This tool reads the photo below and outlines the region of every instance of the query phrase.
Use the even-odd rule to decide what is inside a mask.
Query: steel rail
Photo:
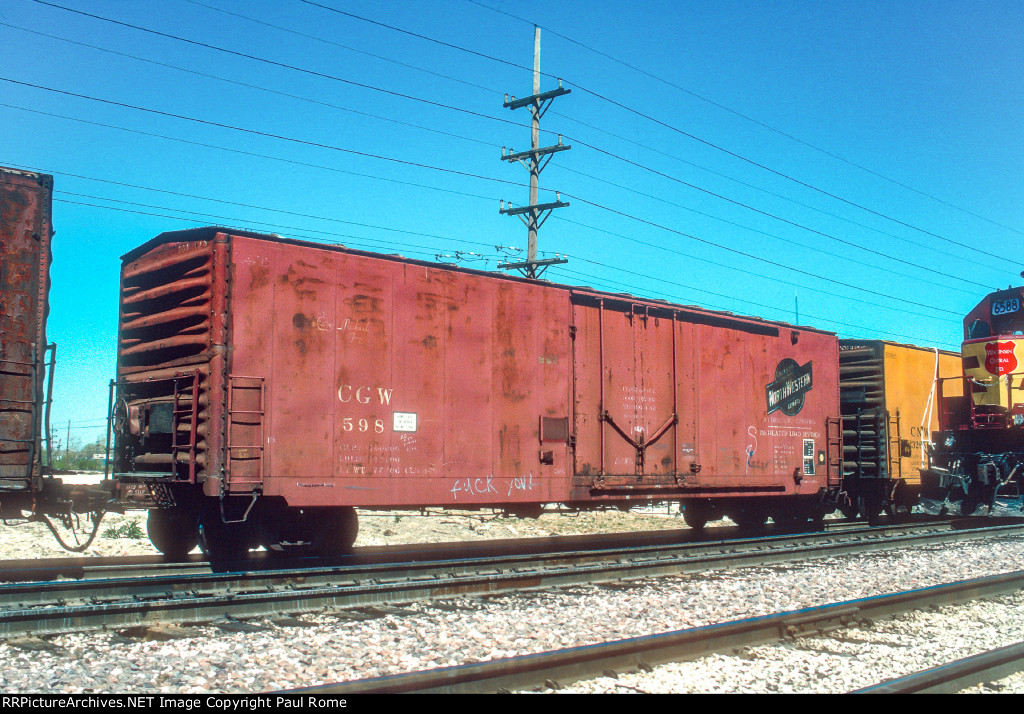
[[[900,536],[880,533],[843,534],[840,544],[820,541],[820,534],[740,541],[562,553],[547,553],[470,559],[321,568],[94,580],[0,584],[0,636],[42,634],[154,623],[207,621],[228,616],[237,618],[428,599],[637,578],[767,564],[971,538],[1011,536],[1024,534],[1024,524],[964,531],[936,530]]]
[[[308,555],[290,556],[265,552],[252,552],[237,570],[271,570],[313,568],[336,564],[349,565],[375,564],[437,560],[456,553],[460,559],[546,553],[566,553],[578,551],[651,546],[665,546],[683,548],[715,548],[727,542],[747,541],[750,536],[728,537],[739,531],[734,526],[706,530],[699,538],[689,529],[524,538],[490,539],[425,544],[421,543],[360,547],[339,563],[327,563]],[[193,554],[187,561],[175,562],[153,555],[98,557],[60,557],[56,558],[0,561],[0,583],[57,581],[170,575],[207,574],[214,571],[203,555]],[[827,523],[827,532],[807,532],[795,533],[775,528],[763,536],[789,540],[800,538],[811,541],[845,537],[885,538],[898,534],[946,528],[964,530],[983,524],[984,528],[1000,525],[1024,524],[1024,519],[1005,519],[961,520],[944,519],[871,527],[858,523],[843,522]]]
[[[963,601],[1008,594],[1024,588],[1024,570],[1012,573],[785,612],[771,615],[617,641],[451,667],[358,680],[292,690],[297,693],[350,695],[368,693],[491,693],[548,687],[556,689],[577,681],[628,671],[649,671],[656,665],[693,659],[716,652],[834,630],[866,620],[881,618],[923,607],[947,605]]]
[[[1000,679],[1024,671],[1024,643],[1018,643],[962,659],[933,668],[857,690],[850,693],[859,694],[871,694],[954,693],[975,685]]]
[[[459,558],[548,553],[663,545],[684,548],[711,547],[722,542],[748,540],[749,536],[736,537],[739,528],[725,526],[709,529],[699,534],[688,529],[514,538],[360,547],[339,563],[327,563],[299,552],[293,555],[265,552],[251,552],[238,570],[276,570],[320,567],[326,564],[374,564],[436,560],[450,554]],[[61,580],[79,580],[108,578],[212,573],[211,566],[201,554],[193,554],[184,562],[168,561],[158,554],[148,555],[100,557],[61,557],[41,559],[0,560],[0,583]],[[773,527],[761,537],[823,539],[851,536],[884,537],[931,528],[969,529],[973,527],[1024,524],[1024,518],[990,518],[979,519],[936,519],[869,527],[862,522],[826,521],[827,531],[799,533]]]

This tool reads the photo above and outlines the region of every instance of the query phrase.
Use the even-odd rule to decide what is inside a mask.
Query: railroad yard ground
[[[481,598],[458,598],[444,602],[413,602],[370,619],[339,617],[327,611],[303,615],[298,626],[261,618],[255,631],[222,630],[213,624],[185,628],[184,636],[166,641],[125,637],[109,631],[47,637],[42,649],[0,642],[0,688],[13,692],[155,692],[166,693],[259,692],[439,667],[645,635],[931,585],[1017,569],[1024,555],[1024,541],[1007,537],[995,547],[981,540],[815,560],[800,564],[748,567],[736,571],[651,578],[610,586],[586,585]],[[617,679],[590,680],[562,691],[577,692],[842,692],[1024,639],[1019,613],[1022,602],[1020,594],[903,616],[841,632],[837,638],[817,637],[712,655],[690,663],[657,668],[647,676],[621,674]],[[978,687],[972,691],[1022,692],[1019,677]]]
[[[785,566],[750,567],[734,572],[646,579],[613,587],[590,585],[546,592],[406,605],[396,614],[368,621],[339,619],[326,612],[306,615],[301,630],[260,620],[260,632],[227,633],[209,625],[187,628],[191,635],[168,642],[131,640],[111,633],[69,634],[46,638],[48,650],[39,652],[0,642],[1,684],[6,691],[207,693],[266,691],[494,658],[643,635],[906,589],[1018,569],[1024,546],[1016,539],[1003,539],[997,548],[979,541],[824,559]],[[841,692],[1024,638],[1018,614],[1024,595],[1018,595],[915,613],[843,632],[837,637],[815,637],[712,655],[690,663],[658,667],[649,675],[627,674],[570,685],[567,692]],[[361,512],[358,546],[369,546],[686,528],[675,504],[575,515],[550,512],[535,520],[505,518],[487,511]],[[107,515],[87,556],[147,555],[155,553],[145,535],[145,511]],[[64,554],[44,525],[35,523],[9,528],[0,540],[0,560],[60,557]],[[972,688],[972,692],[1024,692],[1024,675]],[[996,515],[1020,515],[1018,503],[1004,503]],[[923,510],[935,512],[939,504],[929,503]]]

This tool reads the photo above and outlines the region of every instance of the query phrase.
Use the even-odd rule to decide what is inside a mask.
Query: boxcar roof
[[[211,240],[218,234],[241,237],[270,242],[344,253],[473,275],[494,279],[534,284],[538,282],[524,277],[479,270],[451,264],[413,259],[396,254],[385,254],[349,248],[341,244],[331,244],[287,238],[276,234],[267,234],[217,226],[208,226],[191,229],[165,232],[123,255],[121,259],[123,264],[132,262],[158,246],[169,243]],[[567,290],[576,296],[622,302],[638,302],[646,304],[652,308],[683,313],[687,319],[717,326],[761,332],[768,328],[773,332],[777,329],[795,329],[826,334],[836,334],[831,331],[802,325],[798,326],[788,323],[704,308],[698,306],[673,303],[657,298],[647,298],[624,293],[615,293],[587,287],[539,281],[550,288]]]
[[[839,342],[841,351],[845,347],[855,348],[862,345],[871,345],[878,344],[910,349],[914,349],[933,353],[937,351],[942,354],[959,357],[961,352],[945,349],[928,347],[886,340],[880,340],[864,338],[840,338]]]

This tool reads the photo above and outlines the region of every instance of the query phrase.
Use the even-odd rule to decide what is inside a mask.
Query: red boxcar
[[[40,479],[42,445],[40,439],[44,405],[45,359],[47,349],[46,324],[51,256],[51,214],[52,176],[0,167],[0,515],[7,517],[19,515],[21,507],[31,507],[33,480]]]
[[[151,511],[150,535],[161,550],[174,554],[204,538],[208,548],[231,554],[254,542],[320,541],[326,549],[350,543],[355,534],[354,507],[487,506],[527,515],[548,502],[583,508],[648,500],[681,499],[693,524],[723,512],[740,521],[808,517],[821,496],[838,489],[841,477],[837,340],[833,333],[671,304],[258,234],[207,228],[161,235],[123,257],[119,351],[115,414],[117,473],[123,497],[161,506]]]

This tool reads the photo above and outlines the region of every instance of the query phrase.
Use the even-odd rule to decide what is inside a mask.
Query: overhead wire
[[[493,146],[493,142],[488,142],[477,138],[464,136],[447,131],[347,107],[315,98],[298,95],[267,87],[208,73],[115,50],[3,22],[0,22],[2,26],[109,54],[202,77],[288,98],[382,121],[425,131],[482,145]]]
[[[717,177],[821,215],[832,218],[893,240],[964,262],[973,264],[991,270],[996,268],[988,264],[950,251],[926,242],[916,241],[823,209],[782,194],[740,179],[657,148],[582,121],[577,118],[550,110],[549,114],[580,125],[618,140],[646,150],[669,159],[686,165]],[[572,140],[579,141],[564,131],[564,135]],[[564,166],[561,170],[570,171]]]
[[[953,324],[959,324],[959,320],[952,320],[948,318],[923,313],[903,307],[896,307],[875,302],[858,297],[843,295],[826,290],[819,283],[815,285],[810,285],[795,282],[781,278],[775,278],[774,282],[800,289],[879,309],[887,310]],[[701,256],[672,249],[673,253],[689,260],[708,264],[718,268],[747,275],[756,278],[763,278],[763,274],[742,268],[736,265],[717,261]],[[606,234],[632,242],[635,238],[600,227],[584,224],[578,221],[561,216],[555,216],[554,220],[579,226],[589,230]],[[578,256],[572,256],[577,260],[588,262],[595,262],[589,259]]]
[[[499,121],[505,121],[494,117],[426,99],[377,87],[316,71],[225,48],[170,34],[71,8],[43,0],[33,0],[34,2],[70,12],[164,37],[181,41],[257,61],[346,83],[429,104],[451,110],[460,111],[477,116]],[[947,239],[937,234],[928,232],[880,213],[846,200],[756,162],[660,121],[603,96],[576,83],[571,83],[578,88],[618,107],[629,110],[638,115],[728,154],[766,170],[859,208],[917,230],[922,231],[934,237],[951,242],[962,247],[977,251],[1008,262],[1014,262],[1007,258],[978,249],[978,248]],[[310,0],[299,0],[306,4],[361,21],[380,26],[386,29],[411,36],[519,69],[530,69],[522,65],[427,36],[341,10]],[[255,22],[260,21],[233,13],[228,13]],[[623,159],[610,152],[605,152],[621,161]],[[595,146],[587,145],[594,150],[603,151]],[[285,29],[272,24],[275,29]],[[899,259],[882,254],[893,260]],[[579,139],[573,139],[579,143],[583,143]],[[510,125],[516,123],[509,121]],[[919,267],[911,263],[915,267]]]
[[[846,241],[837,237],[776,215],[676,178],[620,156],[573,137],[569,137],[572,141],[643,170],[651,171],[656,175],[669,179],[755,212],[861,250],[919,269],[934,273],[944,277],[969,283],[988,289],[991,287],[965,278],[940,271],[875,250],[867,248],[851,241]],[[34,0],[35,2],[100,20],[142,31],[247,58],[291,69],[379,90],[405,98],[459,111],[469,111],[402,93],[398,93],[311,70],[263,58],[247,53],[242,53],[132,24],[69,8],[44,0]],[[505,63],[518,68],[525,68],[515,63],[510,63],[495,57],[409,31],[336,9],[314,2],[303,0],[306,4],[330,10],[352,18],[379,25],[388,29],[410,35],[492,60]],[[506,121],[475,112],[467,113],[499,121]],[[227,13],[254,22],[262,22],[234,13]],[[275,25],[270,25],[276,29],[285,29]],[[211,7],[200,3],[193,3],[205,7]],[[305,33],[298,33],[305,37]]]
[[[593,150],[610,155],[618,160],[703,193],[759,214],[862,251],[925,271],[987,289],[992,289],[990,286],[956,275],[937,270],[866,247],[796,222],[704,188],[649,167],[590,145],[584,144]],[[821,252],[827,252],[820,249],[800,244],[802,247]],[[776,235],[763,233],[776,239],[791,242]]]
[[[542,71],[543,76],[560,79],[578,89],[622,110],[644,119],[776,176],[855,208],[942,241],[1003,261],[1016,264],[1013,260],[1001,255],[980,249],[976,246],[959,242],[893,217],[799,179],[742,155],[622,103],[572,80]],[[325,5],[311,0],[299,0],[300,2],[423,40],[519,69],[530,69],[522,65],[454,44]]]
[[[858,169],[899,187],[975,218],[1020,235],[1024,235],[1024,231],[1004,224],[921,190],[810,142],[680,85],[570,37],[551,28],[518,16],[507,11],[492,7],[478,0],[465,0],[470,3],[486,9],[512,18],[523,23],[535,26],[566,41],[679,91],[701,101],[836,160]]]
[[[490,180],[497,180],[490,177],[483,177],[478,175],[472,174],[467,174],[463,172],[455,172],[457,173],[461,173],[465,175],[471,176],[475,178],[484,178]],[[427,165],[418,164],[414,162],[409,162],[422,168],[432,168],[444,170],[442,167],[434,167]],[[223,125],[218,124],[213,122],[214,125],[222,126],[226,126],[226,128],[239,129],[237,130],[248,131],[244,129],[239,127],[234,127]],[[191,118],[164,112],[157,112],[170,116],[175,116],[180,118],[184,118],[191,119]],[[372,155],[368,155],[374,158],[383,158],[388,159],[391,157],[384,157]],[[281,138],[288,139],[288,137],[283,137],[276,135],[268,135],[277,138]],[[515,182],[506,181],[502,183],[520,185]],[[122,106],[134,106],[132,105],[127,105],[115,102],[113,103],[118,104]],[[55,5],[52,3],[44,3],[42,4],[53,5],[56,7],[61,7]],[[680,232],[680,234],[689,237],[694,237]],[[601,204],[594,203],[592,204],[598,206]],[[933,309],[935,309],[931,306],[924,306]],[[262,132],[256,132],[254,133],[262,134]],[[603,206],[601,207],[607,209],[607,207]],[[74,95],[77,96],[85,96],[83,95]],[[340,148],[338,147],[329,147],[332,148]],[[110,101],[108,100],[100,100],[103,101]],[[140,107],[133,107],[138,108],[143,109]],[[315,145],[317,143],[311,142]],[[84,13],[88,15],[90,13]],[[919,267],[918,265],[913,267]],[[34,86],[39,86],[37,85],[31,85]],[[592,148],[597,148],[595,147],[589,147]],[[917,303],[911,303],[914,304],[919,304]],[[105,19],[104,17],[100,19]],[[47,87],[43,89],[48,89]],[[844,283],[839,283],[844,285]],[[950,310],[946,312],[951,312]]]
[[[901,298],[895,298],[888,294],[821,275],[765,258],[672,228],[583,198],[572,194],[563,192],[563,196],[628,219],[683,237],[779,268],[852,289],[910,304],[956,315],[961,314],[957,311],[940,308],[927,304]],[[664,246],[637,239],[631,239],[646,246],[669,252],[673,252]]]
[[[12,109],[94,126],[147,136],[204,148],[209,148],[251,157],[360,177],[473,198],[497,201],[497,198],[442,187],[435,184],[423,184],[372,174],[365,173],[319,164],[213,144],[127,127],[45,111],[34,108],[15,105],[0,102],[0,107]]]
[[[184,120],[218,128],[241,132],[252,135],[285,141],[321,149],[326,149],[363,157],[392,162],[413,167],[434,170],[465,177],[518,186],[522,183],[423,163],[338,146],[321,142],[312,141],[233,125],[222,122],[213,121],[102,98],[17,80],[0,76],[0,81],[87,100],[176,119]]]
[[[116,101],[100,99],[85,95],[0,77],[0,81],[4,81],[62,94],[180,119],[197,122],[263,136],[315,146],[354,153],[365,157],[386,159],[423,168],[429,168],[477,178],[483,178],[501,183],[519,185],[518,183],[428,165],[417,162],[409,162],[391,157],[384,157],[314,142],[234,126],[138,106]],[[749,257],[773,266],[815,277],[819,279],[853,289],[887,297],[882,293],[824,276],[805,271],[725,246],[721,244],[636,217],[575,195],[564,194],[586,204],[630,218],[718,248]],[[954,314],[959,314],[951,310],[945,310],[922,303],[903,300],[908,303]],[[645,243],[654,247],[665,250],[664,246]]]
[[[928,337],[911,335],[839,321],[821,316],[805,313],[803,317],[844,327],[865,330],[875,333],[905,340],[912,340],[916,343],[924,343],[948,346],[948,343],[934,342],[933,335]],[[730,296],[694,287],[686,284],[622,269],[621,267],[604,265],[593,261],[586,261],[604,267],[645,279],[694,290],[698,292],[724,298],[730,299]],[[563,266],[553,266],[558,272],[577,276],[596,281],[600,284],[624,287],[631,290],[636,290],[639,286],[570,270]],[[774,311],[785,312],[785,309],[746,299],[743,304],[758,307],[766,308]],[[711,305],[701,302],[701,309],[711,308],[727,311],[724,307]],[[671,298],[680,299],[678,296],[662,293]],[[783,322],[786,320],[775,320]]]
[[[64,195],[84,196],[73,192],[61,191],[54,196],[55,201],[88,207],[179,220],[198,225],[205,225],[209,222],[197,220],[196,217],[213,218],[217,220],[231,220],[233,229],[243,229],[247,225],[265,226],[292,231],[288,237],[295,239],[303,239],[328,244],[342,245],[340,240],[324,240],[323,236],[352,239],[357,244],[367,243],[413,249],[412,253],[417,253],[428,257],[436,255],[437,247],[383,240],[375,238],[272,223],[264,221],[183,210],[102,197],[88,197],[122,204],[121,207],[75,201],[60,197]],[[666,279],[625,269],[620,266],[613,267],[590,259],[569,255],[572,259],[643,278],[647,280],[675,285],[726,299],[736,299],[731,296]],[[844,322],[805,313],[806,317],[850,328],[876,332],[904,339],[920,341],[927,338],[886,331],[870,326]],[[785,308],[757,302],[749,299],[743,299],[744,305],[752,305],[784,313]],[[132,205],[177,213],[189,213],[192,217],[187,217],[123,207]],[[491,245],[478,242],[444,238],[456,242],[479,245]],[[596,280],[607,284],[616,282],[592,276]],[[343,247],[353,248],[353,244],[345,243]],[[562,272],[573,273],[558,265]],[[312,238],[308,233],[319,234]],[[270,212],[278,209],[264,208]],[[639,289],[632,285],[629,289]]]
[[[190,69],[167,63],[155,61],[118,51],[112,50],[81,42],[4,23],[0,25],[11,27],[45,37],[136,60],[216,80],[222,81],[303,101],[311,102],[329,107],[432,132],[477,143],[490,145],[490,143],[423,126],[401,121],[366,112],[351,109],[320,100],[313,99],[219,76]],[[788,220],[702,188],[688,182],[680,182],[684,185],[756,212],[796,226],[858,249],[929,271],[937,273],[945,277],[955,277],[962,280],[959,276],[954,276],[906,261],[895,258],[879,251],[872,250],[860,245]],[[835,255],[814,246],[808,246],[773,234],[747,227],[741,224],[686,207],[674,202],[644,194],[672,205],[764,235],[779,240],[795,244],[816,252]],[[623,162],[645,170],[651,170],[650,168],[588,143],[574,137],[566,137],[571,140],[588,148]],[[848,260],[866,267],[873,267],[904,278],[922,279],[880,267],[875,266],[843,256],[837,256],[844,260]],[[635,193],[641,193],[635,190],[598,177],[588,176],[593,180],[602,182]],[[250,21],[268,25],[276,29],[289,30],[251,18],[224,11],[228,15],[240,17]],[[212,7],[194,0],[187,0],[202,7]],[[658,175],[675,180],[679,180],[661,172],[654,172]],[[303,37],[314,38],[304,33],[296,33]],[[576,172],[570,168],[565,170],[587,176],[581,172]],[[924,280],[930,284],[939,285],[931,281]]]
[[[289,234],[289,238],[304,239],[329,244],[341,245],[340,241],[325,240],[321,237],[314,238],[305,234],[310,232],[339,238],[350,238],[359,243],[367,243],[415,249],[411,252],[429,257],[436,254],[436,247],[424,246],[353,235],[285,225],[256,220],[187,211],[181,209],[169,208],[99,197],[91,197],[131,205],[136,205],[176,212],[190,213],[194,216],[203,216],[234,221],[233,227],[237,229],[241,226],[250,225],[260,225],[297,231]],[[569,255],[572,259],[642,278],[646,280],[682,287],[705,294],[727,299],[735,299],[731,296],[695,287],[691,285],[625,269],[620,266],[611,266],[585,258]],[[884,330],[874,327],[845,322],[805,312],[805,317],[827,323],[855,329],[864,330],[903,339],[932,343],[929,337],[910,335]],[[175,219],[203,225],[203,222],[196,219],[114,206],[108,206],[64,199],[57,195],[53,200],[88,207]],[[559,266],[559,272],[583,277],[598,284],[623,286],[633,290],[643,290],[637,286],[582,273]],[[744,305],[759,307],[779,312],[785,312],[785,308],[745,299]],[[723,307],[703,303],[701,307],[728,311]],[[470,241],[456,240],[458,242],[481,245],[488,244]],[[73,192],[61,191],[60,194],[82,196]],[[353,247],[346,243],[343,247]]]
[[[422,255],[430,255],[438,250],[436,245],[427,246],[339,233],[244,218],[179,209],[95,196],[67,191],[58,191],[55,200],[86,206],[176,219],[197,223],[196,219],[111,206],[93,204],[60,198],[64,195],[69,195],[173,212],[182,213],[209,218],[232,221],[237,228],[239,224],[269,226],[274,228],[305,232],[294,236],[323,241],[323,238],[312,238],[304,234],[310,232],[328,236],[353,239],[358,242],[366,242],[417,249]],[[278,213],[295,216],[395,232],[470,245],[490,247],[491,244],[479,241],[472,241],[416,231],[412,231],[309,214],[304,214],[284,209],[247,204],[240,202],[201,196],[123,182],[101,179],[74,174],[63,174],[77,178],[207,201],[246,208]],[[619,267],[617,270],[650,280],[683,286],[693,290],[729,299],[729,296],[654,276],[640,273]],[[569,256],[576,260],[606,268],[611,267],[594,260],[578,256]],[[939,320],[943,319],[901,309],[877,305],[875,306]],[[744,298],[744,304],[752,304],[779,311],[785,308],[753,302]],[[831,323],[862,329],[874,329],[866,326],[830,320]],[[822,290],[789,283],[796,287],[821,292]],[[26,170],[42,171],[37,167],[26,167]],[[692,256],[686,256],[699,260],[707,260]],[[911,338],[906,335],[896,335],[906,338]]]

